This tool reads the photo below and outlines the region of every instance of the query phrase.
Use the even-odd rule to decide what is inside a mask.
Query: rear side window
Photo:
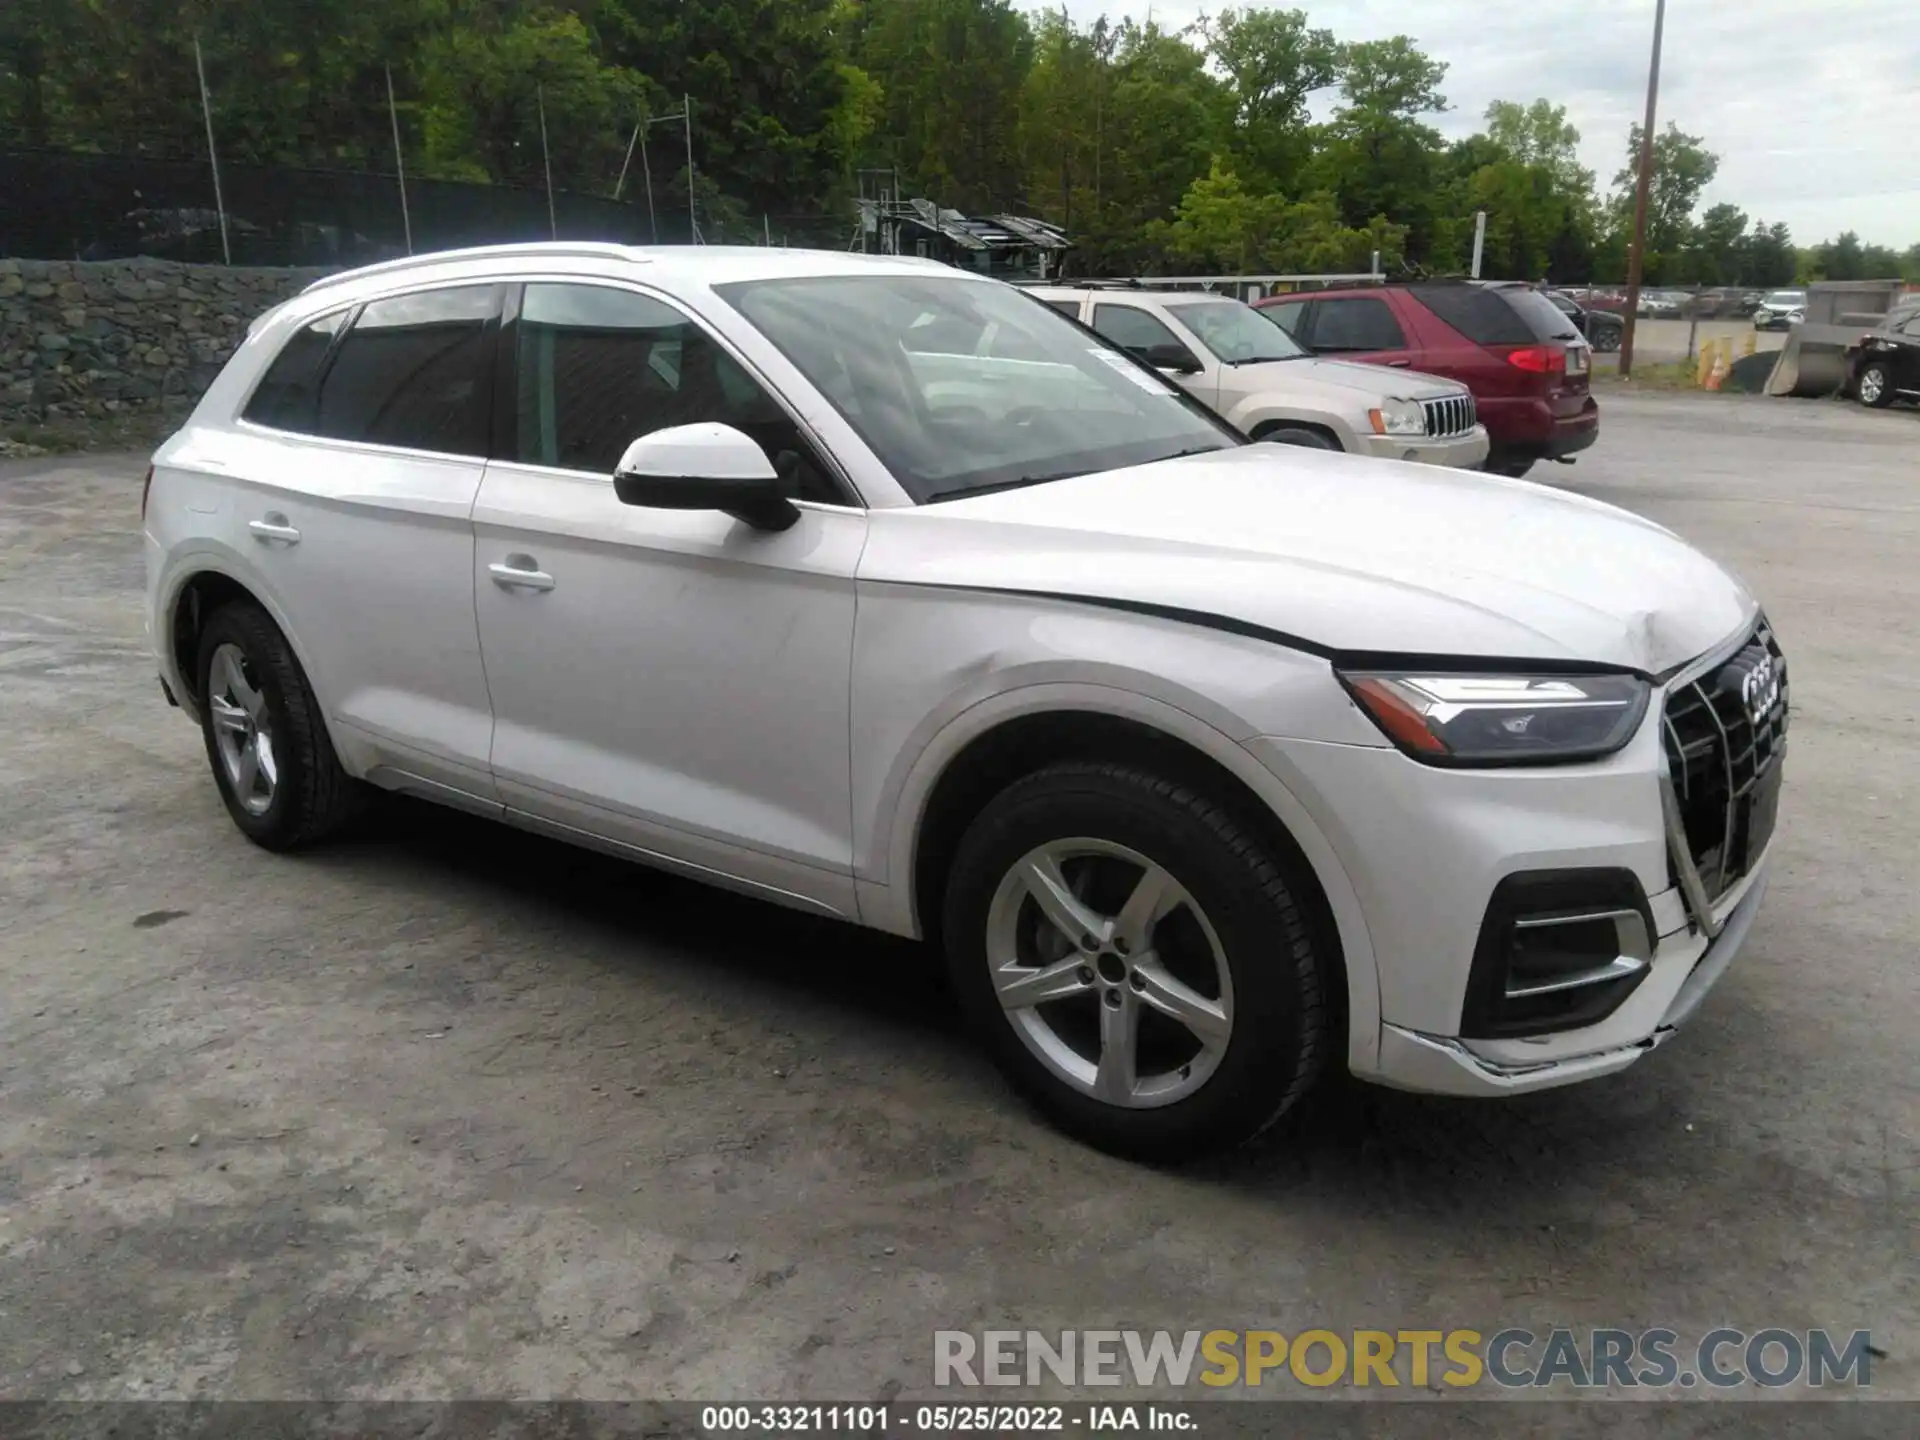
[[[1367,352],[1406,348],[1406,339],[1387,302],[1378,298],[1323,299],[1316,302],[1311,344],[1314,350],[1325,352]]]
[[[1080,302],[1075,299],[1049,299],[1044,302],[1061,313],[1077,320],[1079,316]]]
[[[1544,340],[1568,338],[1576,332],[1570,322],[1547,298],[1527,289],[1497,290],[1471,285],[1414,286],[1411,293],[1437,317],[1477,345],[1532,345]]]
[[[362,309],[321,381],[315,433],[334,438],[483,458],[488,450],[492,331],[498,296],[492,285],[430,291],[372,302]]]
[[[243,418],[257,424],[290,431],[311,431],[314,425],[320,377],[324,361],[349,312],[341,311],[310,323],[289,340],[272,363],[243,412]]]

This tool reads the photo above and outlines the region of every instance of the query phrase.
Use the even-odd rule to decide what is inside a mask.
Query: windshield
[[[1009,286],[960,277],[880,274],[744,281],[715,288],[815,385],[914,499],[921,503],[1231,447],[1247,442],[1172,384],[1036,299]]]
[[[1221,362],[1234,365],[1294,359],[1308,353],[1269,317],[1236,300],[1212,300],[1192,303],[1168,304],[1164,307],[1202,342]]]
[[[1766,298],[1766,303],[1795,305],[1803,303],[1805,299],[1805,292],[1797,291],[1775,291],[1769,293]]]

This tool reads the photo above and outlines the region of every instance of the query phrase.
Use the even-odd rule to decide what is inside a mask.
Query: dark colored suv
[[[1459,381],[1471,389],[1492,447],[1484,468],[1511,476],[1523,475],[1540,459],[1565,461],[1597,439],[1598,408],[1589,388],[1591,347],[1568,317],[1534,287],[1520,282],[1436,282],[1278,295],[1257,303],[1262,311],[1311,351],[1349,360],[1417,370]]]

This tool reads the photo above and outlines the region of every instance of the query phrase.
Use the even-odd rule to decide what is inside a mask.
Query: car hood
[[[1590,662],[1659,674],[1692,659],[1752,621],[1757,604],[1738,580],[1668,530],[1617,508],[1526,482],[1468,472],[1284,446],[1259,444],[924,506],[873,512],[861,581],[1054,595],[1249,627],[1329,653],[1415,654]]]
[[[1361,397],[1377,402],[1384,397],[1418,400],[1463,393],[1465,388],[1452,381],[1415,371],[1338,361],[1309,356],[1286,360],[1228,366],[1222,368],[1221,384],[1223,392],[1245,395],[1269,391],[1300,395],[1316,393],[1346,401]]]

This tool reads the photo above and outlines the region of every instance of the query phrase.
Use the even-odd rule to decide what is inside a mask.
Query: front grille
[[[1476,410],[1473,395],[1464,393],[1421,401],[1428,435],[1435,438],[1448,438],[1471,433],[1476,423]]]
[[[1763,620],[1743,648],[1714,669],[1669,693],[1662,718],[1666,759],[1679,805],[1687,849],[1709,899],[1716,899],[1745,875],[1764,850],[1774,828],[1788,717],[1787,673],[1784,658],[1771,629]]]

